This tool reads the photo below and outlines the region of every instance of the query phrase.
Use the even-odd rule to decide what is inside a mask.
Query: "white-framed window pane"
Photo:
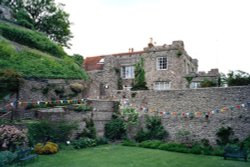
[[[157,70],[162,70],[167,69],[167,58],[165,57],[158,57],[157,60]]]
[[[154,85],[154,89],[157,90],[169,90],[170,88],[170,82],[155,82]]]
[[[121,67],[121,77],[124,79],[133,79],[134,77],[134,66],[123,66],[125,67]]]
[[[199,88],[200,87],[200,83],[196,82],[192,82],[190,85],[190,88],[195,89],[195,88]]]

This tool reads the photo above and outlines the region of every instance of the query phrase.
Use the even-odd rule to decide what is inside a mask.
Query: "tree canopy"
[[[0,0],[0,4],[10,7],[12,9],[16,23],[31,29],[35,29],[44,33],[51,39],[61,45],[61,46],[70,47],[69,40],[73,37],[70,28],[69,14],[63,10],[63,4],[56,4],[54,0]]]
[[[222,79],[229,85],[227,86],[237,86],[250,85],[250,74],[246,72],[238,70],[236,71],[230,71],[227,75],[223,75]]]

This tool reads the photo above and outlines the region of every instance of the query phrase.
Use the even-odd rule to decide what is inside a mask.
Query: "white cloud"
[[[120,0],[69,0],[56,0],[65,4],[65,10],[70,13],[70,19],[73,23],[72,30],[74,37],[72,41],[73,45],[69,53],[79,53],[86,57],[90,56],[122,52],[126,52],[132,47],[136,50],[142,50],[147,44],[150,37],[153,37],[157,44],[162,45],[165,43],[169,44],[174,40],[184,40],[185,47],[190,56],[199,60],[199,70],[208,70],[212,68],[218,68],[223,72],[239,69],[250,73],[250,60],[248,50],[250,44],[248,40],[250,39],[250,27],[249,23],[250,10],[248,10],[248,0],[153,0],[132,0],[126,1]]]

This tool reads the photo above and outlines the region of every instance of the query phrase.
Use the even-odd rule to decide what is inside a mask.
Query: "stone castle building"
[[[108,96],[110,91],[119,89],[128,90],[132,87],[135,76],[135,64],[139,62],[143,58],[144,62],[144,66],[146,82],[147,86],[150,90],[160,90],[183,89],[191,87],[195,88],[199,87],[199,83],[205,78],[212,79],[217,79],[219,75],[218,69],[214,69],[207,73],[202,72],[198,73],[198,60],[190,57],[187,53],[184,48],[184,43],[181,41],[173,41],[171,45],[154,46],[152,40],[143,51],[138,51],[134,52],[133,49],[129,49],[129,52],[125,53],[114,54],[91,57],[87,57],[85,60],[84,65],[85,70],[87,71],[89,75],[91,80],[89,96],[92,97],[97,97]],[[192,82],[186,79],[191,76]]]

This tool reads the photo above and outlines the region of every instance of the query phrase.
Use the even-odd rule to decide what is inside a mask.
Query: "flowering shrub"
[[[36,144],[34,150],[37,154],[54,154],[58,152],[58,145],[52,142],[48,142],[44,145],[40,143]]]
[[[20,130],[14,126],[8,125],[1,125],[0,128],[0,149],[3,150],[7,150],[12,149],[10,150],[15,150],[17,146],[23,146],[27,144],[28,143],[28,139],[25,132],[24,132]]]

